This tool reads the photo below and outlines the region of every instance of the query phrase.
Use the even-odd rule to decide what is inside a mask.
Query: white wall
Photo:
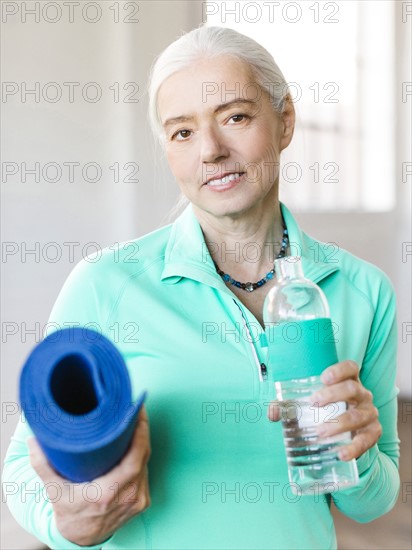
[[[53,303],[68,273],[80,258],[84,246],[94,241],[103,247],[141,235],[165,223],[166,215],[177,197],[177,190],[167,166],[156,157],[146,120],[147,99],[143,94],[149,67],[154,57],[181,32],[197,26],[202,21],[202,1],[138,1],[137,23],[124,23],[121,2],[119,24],[113,21],[114,12],[109,10],[110,2],[102,2],[102,19],[92,25],[76,12],[71,24],[66,13],[58,23],[48,23],[41,14],[39,24],[30,15],[24,23],[21,12],[9,17],[3,27],[3,81],[28,84],[58,82],[66,95],[57,103],[36,102],[28,95],[26,104],[22,102],[20,93],[8,97],[2,106],[4,114],[2,163],[16,162],[20,171],[6,181],[2,177],[2,240],[8,251],[17,250],[16,255],[3,256],[2,331],[2,459],[18,416],[4,414],[9,403],[16,403],[18,374],[25,358],[39,338]],[[385,214],[296,214],[307,232],[325,241],[332,241],[381,267],[392,278],[399,296],[399,324],[410,322],[410,262],[402,263],[402,242],[410,242],[410,201],[407,184],[402,182],[401,163],[410,160],[408,141],[408,115],[411,104],[397,103],[397,205],[395,211]],[[20,167],[23,162],[27,164],[57,162],[66,175],[57,183],[34,183],[32,175],[22,184]],[[2,548],[33,548],[39,544],[23,533],[12,520],[6,506],[2,504]],[[98,163],[103,171],[101,181],[94,183],[85,182],[78,171],[74,183],[69,183],[63,162]],[[399,384],[404,396],[411,397],[410,350],[400,339],[400,365]],[[137,82],[139,103],[114,102],[110,88],[117,81],[121,86],[128,82]],[[114,182],[111,167],[117,161],[121,167],[128,161],[138,164],[137,183]],[[88,82],[98,82],[103,91],[102,99],[95,103],[85,102],[78,90]],[[397,86],[399,92],[402,80],[411,80],[407,73],[408,61],[405,55],[398,55]],[[402,25],[397,32],[397,47],[407,51],[406,26]],[[75,101],[70,103],[63,82],[81,82],[75,89]],[[21,255],[23,247],[32,248],[37,241],[41,256]],[[58,262],[47,261],[42,255],[61,249],[62,257]],[[69,257],[67,242],[77,243],[74,258]],[[24,337],[24,323],[38,332]],[[11,336],[7,331],[16,328],[18,332]],[[121,170],[121,180],[127,175]]]

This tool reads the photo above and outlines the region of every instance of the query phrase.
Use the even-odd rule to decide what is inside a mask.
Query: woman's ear
[[[294,131],[295,123],[295,111],[292,99],[289,93],[284,97],[284,108],[281,116],[283,124],[283,131],[281,139],[281,150],[285,149],[290,143],[292,139]]]

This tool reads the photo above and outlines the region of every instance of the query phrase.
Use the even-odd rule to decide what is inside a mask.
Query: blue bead
[[[273,273],[269,272],[269,274],[268,272],[266,276],[267,278],[268,279],[272,279],[273,277]]]
[[[229,281],[231,277],[229,276],[231,275],[226,274],[223,276],[223,280],[225,281]]]

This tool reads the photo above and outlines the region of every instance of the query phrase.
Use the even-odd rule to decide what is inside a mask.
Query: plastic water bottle
[[[314,283],[304,276],[300,257],[290,256],[275,260],[276,284],[269,292],[265,300],[263,313],[269,352],[269,371],[275,383],[276,396],[281,408],[281,416],[291,489],[297,494],[327,493],[358,484],[359,479],[356,460],[346,461],[339,460],[337,453],[339,447],[351,441],[351,433],[347,432],[326,438],[320,438],[315,431],[321,422],[339,422],[339,416],[348,408],[345,402],[331,403],[322,407],[309,403],[309,396],[322,387],[320,375],[325,368],[338,362],[331,318],[327,301],[323,291]]]

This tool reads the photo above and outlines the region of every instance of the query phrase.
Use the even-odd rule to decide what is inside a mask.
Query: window
[[[394,2],[385,0],[379,2],[347,0],[343,1],[288,2],[283,0],[275,2],[205,1],[204,12],[208,25],[228,26],[253,38],[263,45],[274,57],[289,84],[295,104],[297,119],[294,137],[290,146],[283,154],[280,181],[281,198],[301,211],[389,211],[395,206],[395,96]]]

